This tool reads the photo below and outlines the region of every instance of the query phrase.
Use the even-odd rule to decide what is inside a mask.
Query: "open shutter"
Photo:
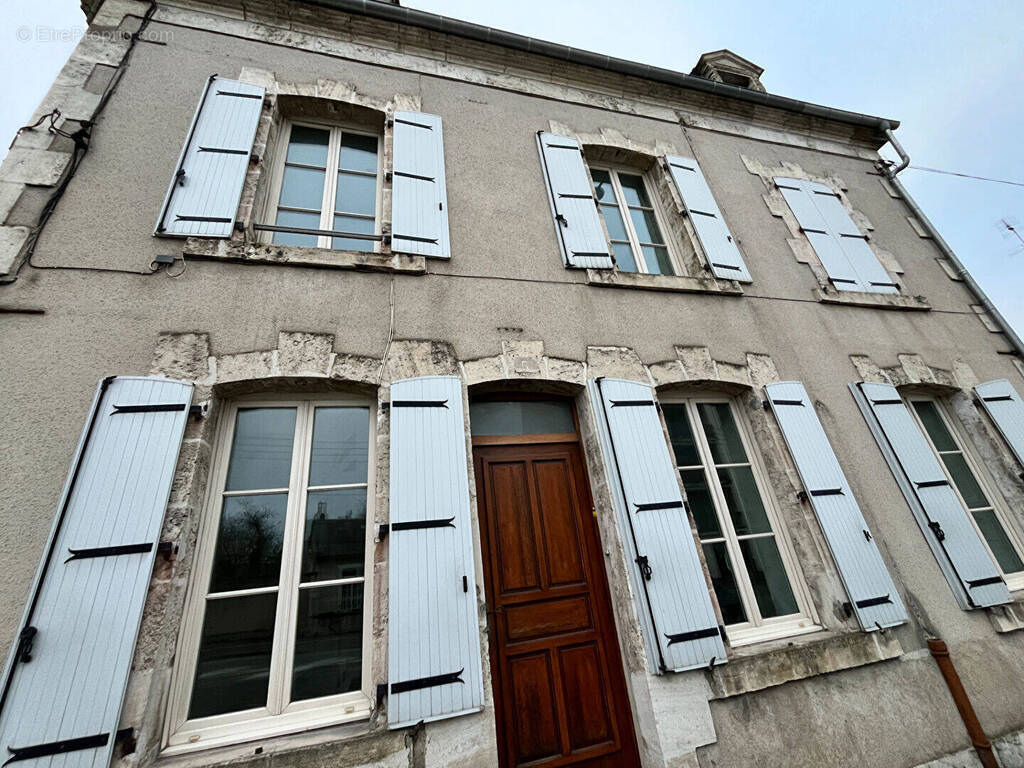
[[[666,161],[675,184],[693,224],[712,271],[716,277],[751,283],[751,278],[738,248],[731,235],[703,174],[695,159],[678,156],[667,156]]]
[[[1001,379],[984,383],[975,387],[975,391],[982,405],[1001,433],[1022,466],[1024,466],[1024,402],[1007,379]]]
[[[389,635],[388,663],[389,681],[388,723],[393,728],[464,714],[482,708],[483,694],[473,547],[470,523],[469,484],[461,382],[457,377],[426,377],[396,381],[391,385],[390,432]]]
[[[431,114],[401,111],[395,111],[394,118],[392,216],[392,249],[397,252],[444,258],[450,258],[449,234],[442,127],[441,117]]]
[[[111,377],[100,384],[66,482],[49,541],[27,605],[19,636],[9,658],[0,692],[0,754],[7,765],[30,760],[32,768],[105,768],[109,765],[150,577],[193,389],[192,384],[157,378]]]
[[[967,607],[982,607],[1010,602],[1010,596],[1007,587],[962,504],[921,431],[895,388],[888,384],[861,382],[852,388],[875,436],[915,515],[922,530],[954,592]]]
[[[884,293],[898,293],[898,289],[867,243],[867,238],[849,216],[836,193],[825,185],[805,180],[778,177],[774,179],[827,272],[836,290]]]
[[[625,547],[630,556],[634,591],[640,597],[639,613],[651,662],[658,664],[656,671],[677,671],[726,662],[725,648],[674,467],[651,387],[641,383],[615,379],[596,379],[589,384],[603,446],[605,463]]]
[[[850,604],[862,628],[867,631],[898,625],[907,621],[906,611],[818,417],[813,404],[801,382],[774,382],[765,387],[769,403],[778,421],[809,500],[817,516],[850,598]]]
[[[214,76],[208,81],[201,98],[167,193],[155,231],[157,235],[229,237],[233,229],[266,91],[262,87]]]
[[[582,268],[611,268],[613,264],[609,243],[598,210],[589,176],[583,160],[581,145],[576,139],[538,132],[538,145],[552,213],[564,262],[567,266]]]

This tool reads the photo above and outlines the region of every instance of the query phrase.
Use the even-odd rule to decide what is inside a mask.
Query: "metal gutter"
[[[816,118],[876,129],[881,133],[887,127],[898,128],[898,121],[828,107],[709,80],[705,78],[595,53],[463,21],[378,0],[303,0],[310,4],[461,37],[475,41],[497,45],[519,51],[546,56],[559,60],[711,94]]]

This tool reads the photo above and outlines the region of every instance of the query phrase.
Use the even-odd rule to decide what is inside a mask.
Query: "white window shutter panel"
[[[392,249],[396,252],[415,254],[431,257],[450,258],[449,228],[442,127],[441,117],[430,114],[396,110],[394,117],[392,216]]]
[[[630,571],[647,649],[656,672],[678,671],[726,662],[725,647],[664,432],[652,388],[643,383],[614,379],[591,380],[589,387],[603,448],[604,459],[624,545],[630,560]]]
[[[895,387],[885,384],[860,382],[851,388],[927,540],[955,594],[966,607],[983,607],[1010,602],[1008,589],[997,568],[927,441]]]
[[[727,226],[699,165],[695,159],[678,156],[667,156],[666,160],[672,177],[695,229],[712,271],[716,277],[751,283],[751,278],[738,248]]]
[[[262,87],[214,76],[208,81],[201,98],[167,193],[155,231],[155,235],[229,238],[233,229],[266,91]]]
[[[388,715],[390,729],[481,710],[483,700],[480,637],[478,628],[475,571],[470,516],[469,483],[461,381],[456,377],[441,376],[400,380],[391,385],[390,428],[390,459]]]
[[[595,199],[590,179],[583,158],[581,144],[575,139],[539,131],[538,144],[543,172],[549,195],[549,201],[564,262],[567,266],[581,268],[612,268],[613,262],[609,244]]]
[[[13,766],[24,760],[32,768],[106,768],[111,760],[122,705],[166,507],[193,392],[192,384],[167,379],[113,376],[100,384],[66,481],[51,534],[5,671],[0,696],[0,755]]]
[[[1022,466],[1024,466],[1024,402],[1008,380],[1001,379],[984,383],[975,387],[975,391],[983,407],[999,430]]]
[[[905,608],[865,521],[863,515],[817,415],[813,404],[801,382],[774,382],[765,387],[768,400],[779,424],[800,476],[807,497],[817,516],[850,599],[850,605],[863,629],[869,631],[902,624],[908,619]]]

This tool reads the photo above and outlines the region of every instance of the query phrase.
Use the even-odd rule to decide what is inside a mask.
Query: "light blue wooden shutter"
[[[1008,380],[1000,379],[978,385],[975,390],[982,405],[1016,456],[1019,463],[1024,467],[1024,402]]]
[[[567,266],[581,268],[611,268],[613,264],[609,243],[598,210],[589,176],[584,162],[580,143],[576,139],[538,132],[538,145],[542,167],[549,194],[549,201],[564,262]]]
[[[176,172],[171,181],[155,231],[156,235],[198,236],[224,238],[231,235],[262,109],[265,92],[262,87],[214,76],[206,85],[180,156]]]
[[[648,653],[655,672],[678,671],[726,662],[725,649],[675,470],[657,408],[653,390],[645,384],[617,379],[596,379],[589,385],[602,443],[604,459],[624,545],[631,561],[631,574]]]
[[[667,156],[666,161],[675,184],[696,231],[711,268],[716,277],[751,283],[751,278],[738,248],[731,235],[703,174],[695,159],[678,156]]]
[[[769,403],[778,421],[800,476],[806,494],[817,516],[850,598],[850,604],[862,628],[867,631],[898,625],[907,621],[905,608],[865,521],[858,504],[802,383],[794,381],[772,383],[765,387]]]
[[[66,482],[49,541],[34,584],[18,638],[8,660],[0,696],[0,750],[6,763],[30,765],[34,768],[107,768],[110,762],[145,599],[193,389],[191,384],[165,379],[118,377],[101,381]]]
[[[805,180],[779,177],[774,179],[827,272],[836,290],[884,293],[898,293],[898,288],[867,244],[867,238],[849,216],[836,193],[825,185]]]
[[[392,249],[397,252],[416,254],[431,257],[450,258],[450,251],[442,125],[441,117],[430,114],[396,110],[394,117],[393,180],[392,203]]]
[[[388,669],[389,684],[388,721],[392,728],[464,714],[482,708],[483,695],[473,545],[470,522],[469,485],[461,381],[456,377],[426,377],[396,381],[391,385],[390,432],[389,632]]]
[[[853,386],[854,393],[893,472],[896,476],[922,530],[954,592],[966,607],[982,607],[1010,602],[1010,596],[1006,585],[940,464],[895,387],[885,384],[863,382]]]

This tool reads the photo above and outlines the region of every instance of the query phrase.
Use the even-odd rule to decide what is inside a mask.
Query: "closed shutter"
[[[214,76],[209,79],[201,98],[167,193],[155,231],[156,235],[227,237],[231,235],[262,109],[265,91],[262,87]]]
[[[606,466],[625,547],[630,559],[635,594],[641,596],[638,607],[648,652],[658,671],[678,671],[726,662],[725,649],[674,466],[651,387],[641,383],[615,379],[596,379],[589,384],[598,423]]]
[[[538,132],[538,145],[551,208],[563,260],[567,266],[581,268],[611,268],[613,264],[609,243],[598,210],[589,176],[584,162],[580,143],[576,139]]]
[[[1024,402],[1007,379],[1000,379],[978,385],[975,390],[982,405],[1016,456],[1019,463],[1024,467]]]
[[[868,631],[903,624],[907,619],[906,611],[818,417],[802,382],[774,382],[765,387],[769,403],[778,421],[809,500],[817,516],[849,596],[851,606],[863,630]]]
[[[391,387],[390,474],[388,709],[389,727],[395,728],[480,710],[483,698],[473,546],[470,523],[469,486],[461,381],[456,377],[424,377],[394,382]]]
[[[0,751],[7,764],[30,760],[32,768],[105,768],[109,765],[147,591],[193,389],[191,384],[165,379],[118,377],[101,382],[66,482],[50,538],[0,690]]]
[[[1010,602],[1010,597],[1006,585],[934,453],[895,388],[889,384],[862,383],[853,386],[854,393],[897,480],[922,530],[954,592],[966,607],[982,607]]]
[[[710,267],[716,277],[751,283],[751,278],[738,248],[731,235],[703,174],[696,160],[679,156],[667,156],[666,161],[675,184],[696,231]]]
[[[773,179],[795,215],[802,230],[808,238],[836,290],[884,293],[899,293],[898,289],[867,243],[867,238],[849,216],[836,193],[825,185],[804,180],[780,177]]]
[[[392,249],[397,252],[416,254],[431,257],[450,258],[449,233],[442,126],[441,117],[431,114],[401,111],[395,111],[394,118],[392,216]]]

